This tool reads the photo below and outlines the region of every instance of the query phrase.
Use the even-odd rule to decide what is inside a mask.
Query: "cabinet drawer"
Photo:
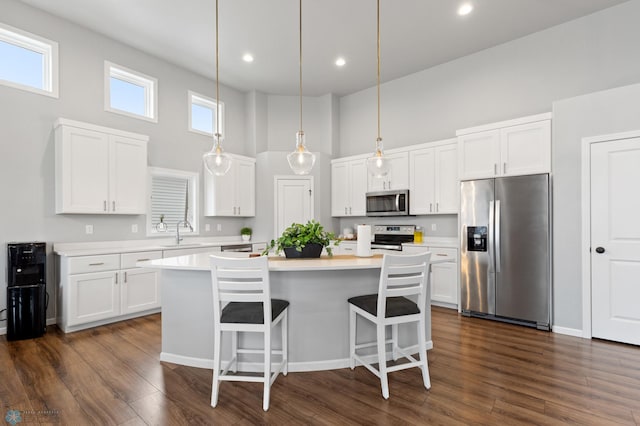
[[[457,262],[457,249],[453,248],[449,248],[429,247],[432,254],[432,259],[436,259],[440,260],[445,259],[449,260],[452,262]]]
[[[73,274],[104,271],[115,270],[120,269],[120,254],[111,254],[109,255],[83,256],[69,258],[69,273]]]
[[[161,259],[162,257],[162,251],[148,251],[144,252],[123,253],[121,256],[121,269],[136,268],[136,262],[148,260]]]

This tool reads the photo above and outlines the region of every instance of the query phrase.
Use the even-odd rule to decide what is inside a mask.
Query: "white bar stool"
[[[387,373],[417,367],[421,369],[425,388],[429,390],[431,386],[427,360],[425,335],[426,331],[425,316],[422,309],[425,305],[428,280],[428,274],[431,252],[414,255],[384,255],[379,284],[378,294],[359,296],[348,299],[350,310],[350,368],[354,369],[357,361],[381,379],[382,394],[385,399],[389,399],[389,390]],[[398,346],[398,324],[417,322],[419,361]],[[356,324],[357,314],[376,324],[376,342],[356,344]],[[356,353],[358,349],[377,346],[378,370]],[[410,362],[387,367],[386,344],[392,344],[392,357],[395,362],[400,354]],[[387,341],[385,333],[387,324],[392,326],[392,337]],[[411,300],[405,296],[417,296],[417,304]]]
[[[262,382],[264,386],[263,401],[263,410],[267,411],[269,407],[270,387],[281,370],[286,377],[288,371],[287,356],[287,343],[288,323],[287,317],[289,302],[284,300],[270,298],[270,286],[267,256],[252,258],[227,258],[210,256],[213,294],[214,329],[214,361],[211,406],[217,407],[220,381],[237,381]],[[229,370],[237,372],[238,354],[257,354],[264,354],[264,372],[263,377],[238,374],[229,374]],[[264,333],[264,350],[238,348],[237,332],[257,332]],[[232,358],[221,372],[221,340],[223,331],[232,331]],[[282,341],[282,350],[271,350],[271,331],[279,323],[281,323]],[[272,370],[271,364],[271,354],[282,355],[282,361]]]

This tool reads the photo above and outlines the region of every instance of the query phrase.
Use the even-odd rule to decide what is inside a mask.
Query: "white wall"
[[[267,104],[268,127],[267,132],[268,144],[268,151],[282,151],[289,152],[293,151],[296,145],[296,133],[300,127],[299,97],[295,96],[288,96],[268,95]],[[332,142],[332,134],[330,125],[332,112],[330,99],[329,95],[318,97],[303,97],[303,120],[302,127],[305,133],[307,149],[315,153],[320,152],[331,154]]]
[[[553,130],[553,144],[554,174],[554,186],[553,203],[555,232],[553,241],[555,253],[554,258],[554,306],[555,324],[582,331],[582,310],[581,255],[583,247],[581,247],[581,140],[585,137],[615,133],[640,129],[640,84],[629,86],[595,93],[555,102],[553,106],[554,121]]]
[[[382,105],[381,120],[383,142],[387,149],[453,137],[457,129],[550,111],[552,101],[638,82],[640,77],[640,57],[638,53],[640,1],[634,0],[613,8],[429,69],[383,84],[381,88]],[[376,90],[372,88],[340,98],[340,156],[360,154],[373,150],[376,136]],[[384,77],[385,61],[382,57],[381,72]]]
[[[62,117],[150,135],[148,163],[152,166],[202,172],[201,155],[211,148],[211,138],[187,132],[187,89],[211,96],[216,92],[213,81],[156,58],[14,0],[0,0],[0,21],[7,24],[58,42],[60,65],[60,98],[56,99],[0,85],[0,182],[0,199],[4,201],[0,223],[0,269],[4,274],[0,284],[0,310],[6,306],[6,243],[10,241],[28,241],[39,240],[49,242],[122,240],[144,238],[145,216],[55,215],[54,210],[54,165],[53,124],[57,118]],[[103,72],[105,59],[155,77],[159,83],[159,118],[157,124],[103,111]],[[226,139],[224,145],[229,152],[246,154],[245,137],[244,94],[222,85],[221,97],[226,107]],[[213,231],[207,235],[237,235],[245,219],[212,219],[200,217],[202,223],[223,223],[223,232]],[[52,272],[53,257],[49,256],[48,292],[53,296],[54,282]],[[94,225],[94,234],[90,236],[84,233],[85,224]],[[141,232],[137,234],[130,233],[132,224],[137,224]],[[49,307],[48,317],[53,317],[53,306]]]

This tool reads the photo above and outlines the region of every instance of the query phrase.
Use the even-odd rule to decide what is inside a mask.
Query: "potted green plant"
[[[252,228],[248,227],[242,227],[240,231],[241,236],[243,241],[249,241],[251,238],[252,232]]]
[[[322,225],[314,220],[312,220],[303,225],[295,223],[288,227],[279,238],[270,242],[263,253],[264,256],[275,247],[275,253],[277,254],[284,251],[286,258],[305,258],[320,257],[322,249],[326,247],[327,253],[332,256],[332,248],[329,246],[332,240],[335,240],[335,235],[331,232],[325,231]],[[336,240],[335,245],[339,244]]]

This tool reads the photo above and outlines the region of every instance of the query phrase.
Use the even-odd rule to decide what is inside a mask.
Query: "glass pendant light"
[[[216,39],[216,44],[215,48],[216,56],[216,121],[215,132],[213,136],[214,141],[212,150],[203,155],[203,161],[206,169],[212,174],[219,176],[225,175],[230,169],[232,160],[230,156],[224,152],[221,142],[221,137],[219,123],[220,112],[219,109],[219,78],[218,27],[218,0],[216,0],[216,21],[215,25]]]
[[[390,168],[389,160],[384,156],[383,151],[382,139],[380,135],[380,55],[380,0],[377,0],[377,132],[376,147],[373,156],[367,159],[367,168],[370,174],[377,178],[385,177],[388,173]]]
[[[296,147],[294,151],[287,155],[287,159],[290,167],[295,174],[300,175],[304,175],[309,174],[315,163],[315,154],[308,151],[305,145],[305,135],[302,129],[302,0],[299,0],[299,85],[300,119],[300,129],[296,134]]]

